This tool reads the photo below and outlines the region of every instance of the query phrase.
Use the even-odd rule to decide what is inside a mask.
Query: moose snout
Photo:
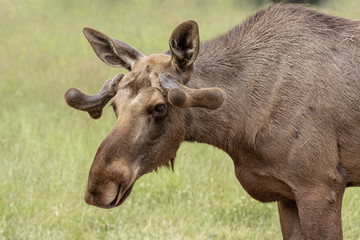
[[[84,195],[84,199],[87,204],[102,208],[108,209],[114,207],[119,206],[127,197],[130,193],[132,186],[136,180],[137,174],[135,171],[133,174],[130,168],[123,164],[111,164],[106,167],[100,167],[104,165],[93,164],[89,174],[88,182],[86,190]]]
[[[88,189],[85,191],[84,198],[85,202],[90,205],[94,205],[96,206],[95,202],[95,198],[94,195],[89,192]]]
[[[131,154],[128,153],[129,147],[121,136],[126,135],[121,129],[115,128],[104,140],[99,147],[90,170],[88,180],[88,184],[84,195],[84,199],[87,204],[106,209],[118,206],[123,203],[130,193],[133,185],[138,177],[140,176],[140,168],[139,164],[133,164],[134,160],[131,158]]]
[[[119,189],[120,187],[119,185],[112,182],[108,183],[105,185],[96,185],[90,182],[89,182],[86,190],[84,195],[84,199],[87,204],[102,208],[109,208],[113,207],[114,203],[118,197],[119,193]]]

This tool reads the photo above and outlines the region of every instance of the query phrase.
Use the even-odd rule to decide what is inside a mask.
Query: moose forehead
[[[137,104],[146,102],[152,104],[156,104],[163,99],[163,91],[159,83],[159,74],[160,74],[170,69],[170,62],[171,56],[164,54],[153,54],[148,57],[144,57],[139,61],[135,63],[133,68],[131,72],[127,73],[117,86],[117,93],[113,100],[113,105],[117,105],[117,103],[124,103],[125,100],[128,105],[138,103]],[[130,98],[133,100],[129,102]]]
[[[164,54],[153,54],[143,58],[136,62],[133,67],[132,71],[125,75],[125,76],[118,85],[117,90],[128,87],[132,88],[136,91],[142,88],[147,87],[154,87],[161,88],[158,80],[159,74],[165,72],[171,68],[171,62],[170,64],[171,56]]]

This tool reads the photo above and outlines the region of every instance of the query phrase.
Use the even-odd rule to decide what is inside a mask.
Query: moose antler
[[[201,107],[211,109],[215,109],[220,107],[224,101],[226,97],[225,93],[222,89],[214,87],[210,88],[194,89],[187,87],[174,79],[171,75],[165,74],[161,74],[159,78],[159,82],[161,87],[168,91],[168,99],[171,104],[178,107],[184,108],[197,107]]]
[[[103,108],[110,100],[110,99],[116,95],[116,89],[119,82],[123,78],[124,74],[119,74],[111,80],[106,81],[99,93],[95,95],[88,95],[84,93],[80,90],[76,88],[70,88],[65,94],[65,100],[68,105],[76,109],[88,112],[93,119],[97,119],[101,117]]]

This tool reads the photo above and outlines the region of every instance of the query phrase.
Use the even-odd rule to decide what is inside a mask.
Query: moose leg
[[[323,186],[322,188],[313,188],[307,191],[303,191],[296,196],[301,226],[306,239],[342,239],[341,213],[342,199],[345,188],[344,186],[342,190],[339,189],[329,188]]]
[[[286,240],[296,240],[305,239],[303,234],[302,232],[298,211],[298,209],[295,201],[294,201],[288,200],[290,201],[278,201],[278,206],[280,218],[280,222],[282,231],[283,239]]]

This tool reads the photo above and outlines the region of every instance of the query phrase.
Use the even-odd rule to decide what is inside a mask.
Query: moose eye
[[[167,111],[167,106],[164,104],[157,104],[159,105],[155,105],[155,107],[151,107],[148,109],[148,113],[152,115],[151,116],[158,120],[163,118],[163,116],[164,118],[167,112],[166,109]]]
[[[163,104],[160,104],[155,106],[155,110],[157,113],[161,113],[165,112],[166,108],[167,107]]]

